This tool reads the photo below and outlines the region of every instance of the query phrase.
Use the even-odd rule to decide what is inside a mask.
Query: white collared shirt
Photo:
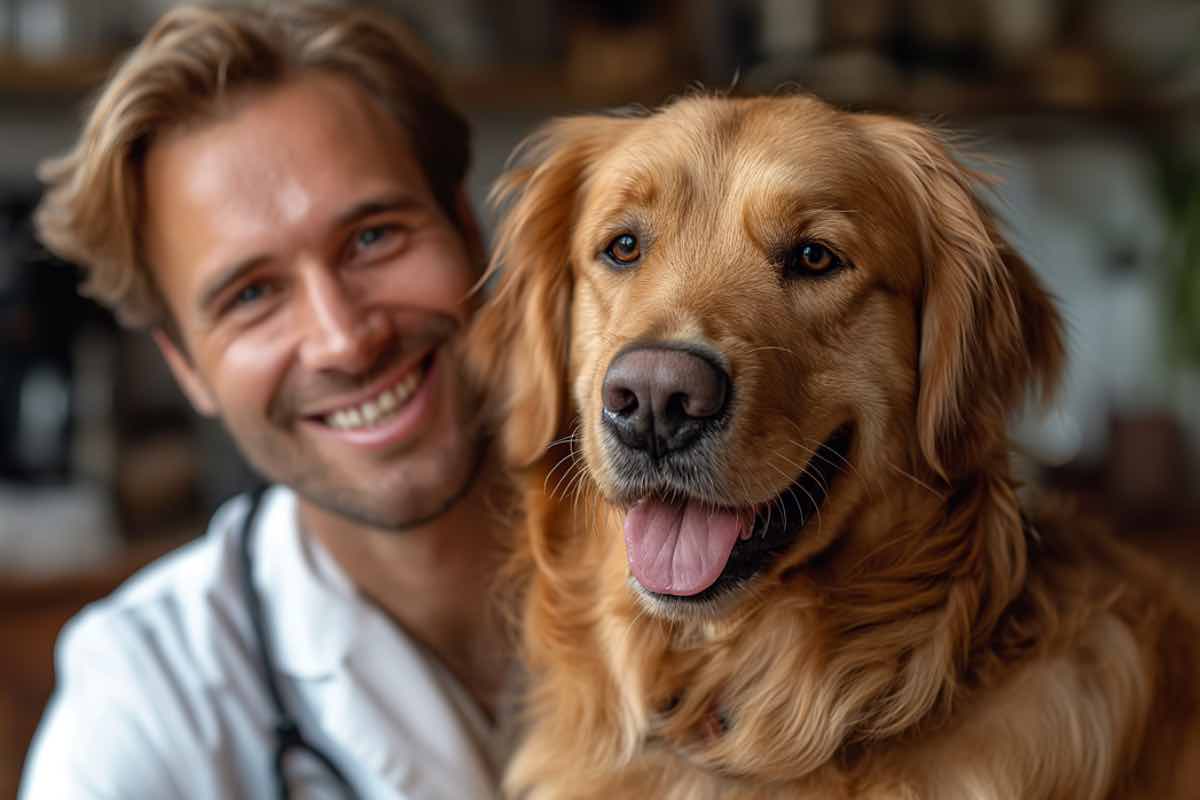
[[[276,714],[268,695],[240,581],[239,533],[249,500],[241,496],[219,509],[206,536],[146,568],[109,598],[88,607],[66,627],[57,645],[57,688],[30,751],[20,795],[23,800],[60,800],[64,798],[273,798],[273,730]],[[504,744],[454,677],[357,592],[323,548],[298,530],[295,495],[277,486],[264,495],[253,541],[254,572],[284,700],[306,737],[338,763],[360,797],[414,800],[467,800],[498,797],[495,783]],[[337,796],[320,790],[329,784],[310,763],[288,771],[293,797]]]

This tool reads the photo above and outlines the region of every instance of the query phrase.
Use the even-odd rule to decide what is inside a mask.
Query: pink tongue
[[[711,586],[721,574],[744,526],[738,516],[732,512],[703,507],[694,501],[671,503],[653,499],[642,499],[627,513],[624,528],[628,562],[632,573],[643,587],[652,592],[681,596],[694,595]]]

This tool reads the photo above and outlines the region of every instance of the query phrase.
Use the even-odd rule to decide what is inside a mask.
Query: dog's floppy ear
[[[526,140],[492,190],[492,202],[503,207],[494,252],[484,279],[492,291],[478,312],[467,339],[467,365],[482,385],[506,463],[527,467],[539,458],[569,423],[567,379],[570,323],[569,315],[573,285],[569,247],[579,196],[595,159],[612,145],[620,126],[631,121],[597,115],[553,120]]]
[[[920,318],[919,393],[916,423],[922,454],[931,467],[944,478],[956,478],[1006,446],[1007,419],[1031,388],[1039,387],[1043,401],[1054,392],[1064,362],[1060,315],[1030,267],[999,234],[995,219],[976,194],[976,186],[986,180],[959,164],[935,134],[917,125],[893,119],[868,118],[880,142],[900,166],[900,179],[914,203],[921,241],[923,268]]]

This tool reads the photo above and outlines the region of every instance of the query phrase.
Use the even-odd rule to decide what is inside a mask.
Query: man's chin
[[[295,489],[306,500],[326,512],[363,526],[385,531],[402,532],[427,526],[453,510],[471,491],[481,470],[487,449],[486,441],[481,439],[453,464],[441,463],[436,469],[422,470],[414,465],[404,471],[392,487],[383,482],[360,489],[311,485],[307,482],[298,482]]]

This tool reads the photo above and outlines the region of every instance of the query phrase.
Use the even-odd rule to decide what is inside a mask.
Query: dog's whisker
[[[563,436],[551,441],[548,447],[551,448],[562,445],[578,443],[581,437],[581,428],[580,424],[577,420],[572,427],[571,431]]]
[[[838,469],[847,469],[853,472],[857,475],[862,475],[857,468],[849,459],[835,448],[824,442],[818,442],[817,449],[814,454],[819,456],[827,463],[834,467],[834,462],[830,460],[830,456],[836,458],[843,466]],[[810,437],[810,441],[816,441]],[[823,455],[828,452],[829,456]]]
[[[587,477],[585,468],[581,466],[574,470],[574,474],[569,485],[569,496],[570,494],[573,509],[578,509],[581,502],[584,498]]]
[[[581,503],[584,509],[583,518],[590,521],[599,520],[603,513],[603,500],[595,491],[587,491],[586,483],[581,482],[576,493],[575,505],[577,509]],[[600,524],[590,525],[588,529],[601,533],[606,529]]]
[[[564,498],[569,497],[571,493],[571,488],[576,476],[579,471],[576,463],[573,458],[570,463],[565,467],[555,484],[552,494]],[[565,491],[563,489],[565,483]]]
[[[765,540],[767,533],[771,526],[774,504],[775,506],[775,500],[774,498],[765,505],[766,512],[766,516],[762,527],[761,534]]]
[[[567,489],[563,496],[570,494],[575,483],[585,470],[585,466],[581,455],[578,451],[572,450],[567,456],[570,460],[555,488],[556,492],[563,480],[566,480]]]
[[[585,466],[580,461],[580,468],[577,470],[572,489],[573,503],[573,508],[577,509],[582,501],[590,502],[592,505],[589,516],[596,516],[596,506],[599,501],[595,492],[588,492],[588,474]]]
[[[854,467],[844,460],[840,463],[832,461],[821,453],[819,449],[815,449],[807,444],[802,439],[789,439],[789,443],[802,450],[808,455],[810,459],[815,459],[819,460],[838,473],[846,473],[848,466],[852,471]],[[798,464],[796,469],[801,469]],[[818,448],[824,446],[819,444]],[[829,451],[836,453],[833,449]],[[809,438],[809,441],[816,441]]]
[[[830,492],[831,488],[827,481],[828,479],[820,472],[813,472],[810,468],[811,464],[800,465],[786,456],[776,454],[780,458],[795,470],[802,477],[808,477],[818,484],[822,490],[827,496]],[[795,441],[790,442],[803,450],[810,450],[801,443]],[[788,478],[789,483],[797,478]],[[838,469],[836,465],[832,465],[834,469]],[[782,474],[787,478],[786,472]]]
[[[801,440],[793,440],[795,444],[802,447],[809,453],[811,457],[818,458],[831,467],[841,472],[849,470],[858,475],[859,471],[855,465],[835,449],[811,436],[805,434],[798,424],[794,420],[785,419],[801,436]],[[811,442],[815,447],[809,446],[806,442]],[[830,458],[837,458],[836,462]]]
[[[792,492],[792,488],[789,487],[786,491],[777,496],[776,501],[779,505],[783,521],[784,530],[788,529],[787,508],[785,500],[785,496]],[[790,482],[793,479],[777,465],[771,465],[773,469],[781,475],[781,477]]]
[[[543,491],[551,496],[560,497],[566,497],[567,493],[560,494],[560,490],[565,480],[568,484],[573,471],[569,464],[561,473],[555,482],[553,488],[549,488],[548,486],[552,473],[548,473],[543,485]]]
[[[805,495],[815,512],[817,520],[817,535],[819,536],[823,527],[823,521],[821,511],[821,505],[805,487],[797,485],[789,489],[789,492],[794,492],[797,488]]]
[[[795,497],[795,492],[798,488],[807,498],[810,504],[816,513],[818,524],[818,534],[822,528],[821,511],[821,504],[805,487],[792,484],[780,497],[781,509],[784,514],[785,526],[786,528],[786,505],[783,501],[784,494]],[[821,482],[820,476],[811,472],[805,467],[801,472],[801,476],[810,478],[822,486],[823,491],[828,492],[828,487]],[[772,465],[785,479],[788,475],[776,465]],[[807,524],[807,519],[802,519],[800,524]]]
[[[550,446],[552,448],[556,446],[568,445],[567,453],[548,470],[543,487],[545,491],[549,480],[564,462],[570,460],[573,464],[569,464],[557,481],[553,493],[556,494],[563,480],[570,472],[572,467],[579,457],[579,450],[576,445],[580,440],[580,424],[576,422],[569,433],[553,441]]]
[[[802,465],[783,455],[775,454],[781,459],[794,469],[793,475],[798,472],[802,475],[810,476],[813,480],[817,482],[824,492],[828,493],[830,489],[825,477],[819,472],[813,472],[809,470],[809,465]],[[802,443],[793,441],[791,443],[803,449],[808,450]],[[789,483],[795,478],[789,478]],[[816,457],[815,452],[812,456]]]
[[[564,495],[571,497],[572,509],[578,509],[581,491],[587,477],[586,465],[581,455],[577,451],[573,453],[572,463],[568,467],[569,480]]]
[[[750,490],[750,487],[746,480],[745,476],[737,473],[733,473],[741,490],[742,497],[746,500],[739,505],[750,505],[750,498],[753,496]]]
[[[797,440],[796,444],[804,448],[815,458],[820,458],[822,462],[843,474],[848,470],[855,478],[865,486],[872,500],[877,500],[882,490],[877,480],[873,482],[866,477],[856,465],[841,453],[824,442],[821,442],[810,436],[805,436],[796,422],[789,419],[788,421],[802,436],[807,441],[815,445],[816,450]]]
[[[578,459],[576,453],[572,450],[563,455],[547,472],[543,485],[543,491],[547,491],[551,494],[556,495],[564,479],[569,476]],[[569,462],[566,467],[559,476],[552,491],[548,490],[548,485],[551,478],[564,462]]]
[[[945,493],[940,492],[918,478],[918,477],[889,461],[884,461],[888,467],[927,491],[940,500],[944,501],[946,497]]]
[[[748,355],[752,355],[766,351],[779,351],[791,356],[795,356],[795,352],[790,348],[774,345],[762,345],[752,348],[748,353]]]

